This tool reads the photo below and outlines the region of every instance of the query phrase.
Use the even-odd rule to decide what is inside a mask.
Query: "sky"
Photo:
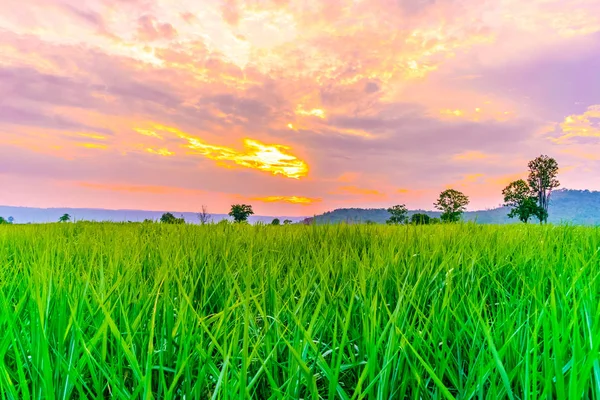
[[[194,211],[205,205],[214,213],[227,212],[232,203],[252,204],[257,215],[310,215],[341,207],[386,207],[404,202],[409,208],[431,209],[438,194],[447,187],[461,190],[471,198],[471,210],[496,207],[502,202],[501,191],[511,180],[527,177],[527,161],[543,153],[557,159],[563,188],[600,189],[600,3],[596,0],[25,0],[7,0],[0,5],[0,204],[39,207],[70,207]]]

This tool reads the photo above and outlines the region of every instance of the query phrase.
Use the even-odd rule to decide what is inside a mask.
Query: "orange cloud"
[[[175,193],[186,194],[194,194],[205,193],[201,190],[191,189],[176,187],[163,186],[143,185],[113,184],[109,184],[86,182],[78,182],[77,186],[96,190],[120,192],[139,193],[164,194],[171,194]]]
[[[213,160],[232,163],[247,168],[268,172],[274,175],[282,175],[289,178],[298,179],[308,174],[308,165],[304,161],[289,153],[290,147],[276,144],[272,145],[264,144],[256,140],[246,138],[243,140],[246,151],[238,151],[228,147],[213,145],[206,143],[200,139],[173,127],[156,124],[154,129],[175,134],[179,137],[188,141],[187,147],[199,154]],[[149,130],[144,130],[157,135],[156,132]]]
[[[256,197],[251,199],[253,200],[260,201],[268,203],[273,203],[280,202],[293,204],[308,205],[319,202],[323,200],[319,198],[312,198],[297,196],[270,196],[268,197]]]
[[[590,120],[595,119],[600,119],[600,105],[595,105],[588,107],[587,111],[582,114],[569,116],[559,125],[563,135],[556,138],[552,138],[551,140],[559,144],[564,143],[573,138],[580,137],[600,137],[600,121],[595,123]]]
[[[369,196],[386,197],[386,195],[378,190],[361,188],[354,186],[351,185],[347,186],[343,186],[339,187],[334,191],[330,193],[335,194],[341,194],[362,195]]]
[[[490,158],[490,155],[483,153],[479,151],[467,151],[453,156],[452,159],[458,161],[468,161],[481,160]]]

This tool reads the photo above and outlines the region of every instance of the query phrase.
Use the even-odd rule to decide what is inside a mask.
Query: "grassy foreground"
[[[572,227],[445,225],[419,227],[357,226],[166,226],[158,224],[77,224],[0,227],[0,394],[2,399],[75,399],[79,398],[186,399],[335,399],[471,398],[560,399],[600,398],[600,228]]]

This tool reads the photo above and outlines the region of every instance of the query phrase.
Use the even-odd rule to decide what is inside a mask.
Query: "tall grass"
[[[416,227],[360,226],[168,226],[157,224],[74,224],[0,227],[0,393],[3,399],[101,399],[105,398],[160,399],[404,399],[501,399],[600,398],[600,229],[583,227],[446,225]]]

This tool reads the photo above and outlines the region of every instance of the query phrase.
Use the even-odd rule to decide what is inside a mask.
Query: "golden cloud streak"
[[[104,150],[108,148],[108,146],[103,144],[91,143],[82,143],[77,145],[80,147],[83,147],[91,149],[100,149]]]
[[[290,148],[287,146],[275,144],[271,145],[264,144],[256,140],[245,138],[244,143],[245,151],[240,151],[227,147],[209,144],[176,128],[166,126],[157,124],[153,126],[155,130],[172,133],[183,139],[188,141],[187,147],[208,158],[217,161],[222,161],[232,163],[243,167],[271,173],[273,175],[282,175],[289,178],[298,179],[308,174],[308,165],[302,160],[287,152]],[[144,131],[153,133],[157,135],[154,131],[144,130]]]
[[[156,132],[149,130],[137,128],[133,128],[135,129],[133,130],[140,134],[146,136],[154,137],[159,139],[163,139],[162,136],[158,135]]]
[[[285,203],[305,205],[309,205],[323,200],[319,198],[312,198],[297,196],[270,196],[268,197],[256,197],[251,199],[254,200],[269,203],[281,202]]]
[[[150,148],[146,148],[146,151],[149,153],[162,156],[171,156],[175,154],[175,153],[172,152],[165,148],[154,149]]]
[[[600,124],[593,124],[591,119],[600,119],[600,105],[595,105],[588,107],[587,111],[582,114],[568,116],[560,125],[561,131],[565,134],[559,137],[551,139],[556,143],[563,143],[573,138],[580,137],[600,137]]]
[[[315,108],[308,110],[304,109],[302,105],[299,105],[296,109],[296,111],[295,111],[297,115],[308,116],[312,116],[324,119],[326,118],[326,114],[324,110],[322,109]]]

